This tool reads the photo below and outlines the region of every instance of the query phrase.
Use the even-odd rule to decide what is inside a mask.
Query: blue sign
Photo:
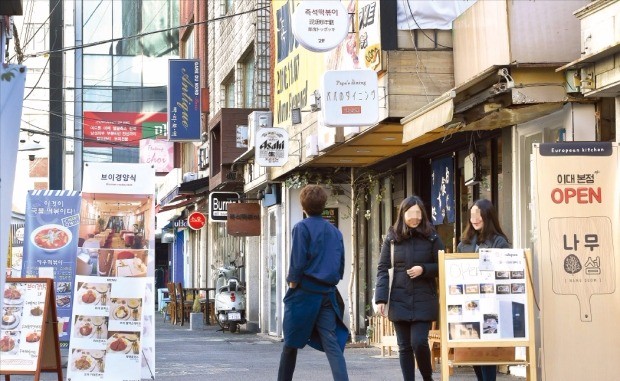
[[[81,194],[76,191],[47,190],[28,191],[26,207],[22,277],[54,278],[58,320],[65,323],[59,331],[60,347],[68,348],[71,326],[72,307],[73,303],[71,295],[75,276],[80,222]]]
[[[201,127],[200,110],[201,102],[200,95],[201,91],[200,86],[200,65],[199,60],[189,59],[170,59],[169,64],[168,93],[168,141],[201,141]]]
[[[454,223],[455,219],[455,215],[454,180],[454,166],[452,157],[444,157],[444,158],[432,161],[431,206],[431,217],[433,225],[438,225],[446,223]]]

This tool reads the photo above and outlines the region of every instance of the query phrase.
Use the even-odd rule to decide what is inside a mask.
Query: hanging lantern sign
[[[300,45],[312,52],[324,52],[332,50],[340,44],[347,36],[349,29],[349,15],[343,4],[339,1],[318,1],[314,0],[310,1],[306,0],[301,2],[297,7],[293,15],[293,34]]]

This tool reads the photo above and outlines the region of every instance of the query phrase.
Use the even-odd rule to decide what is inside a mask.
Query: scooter
[[[232,333],[238,332],[239,324],[246,324],[246,301],[245,288],[236,276],[237,271],[244,266],[242,265],[237,266],[235,260],[226,265],[216,268],[212,264],[212,269],[217,272],[215,301],[214,303],[215,313],[218,323],[223,331],[228,330]]]

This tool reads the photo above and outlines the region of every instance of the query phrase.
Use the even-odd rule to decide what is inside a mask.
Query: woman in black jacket
[[[468,225],[462,235],[461,240],[457,247],[457,252],[466,253],[477,253],[480,248],[510,248],[510,245],[500,226],[496,211],[491,201],[485,199],[481,199],[474,202],[470,210],[470,217]],[[496,381],[497,366],[492,365],[486,366],[473,366],[478,381]]]
[[[436,281],[438,273],[438,251],[443,250],[444,246],[429,220],[423,203],[419,197],[411,196],[401,202],[395,224],[391,227],[383,244],[378,266],[375,299],[379,313],[384,314],[386,301],[390,300],[388,318],[394,325],[398,344],[401,370],[405,381],[415,380],[414,354],[424,381],[432,380],[432,368],[428,338],[428,333],[432,323],[438,316],[438,299]],[[388,269],[392,267],[390,250],[393,242],[394,254],[394,273],[390,293]]]

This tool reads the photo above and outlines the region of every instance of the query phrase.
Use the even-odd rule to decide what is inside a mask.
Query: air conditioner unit
[[[272,112],[270,111],[253,111],[248,116],[248,147],[254,147],[254,139],[256,132],[259,128],[269,128],[273,127]]]
[[[198,177],[197,173],[193,172],[187,172],[182,176],[183,182],[187,182],[196,180]]]

